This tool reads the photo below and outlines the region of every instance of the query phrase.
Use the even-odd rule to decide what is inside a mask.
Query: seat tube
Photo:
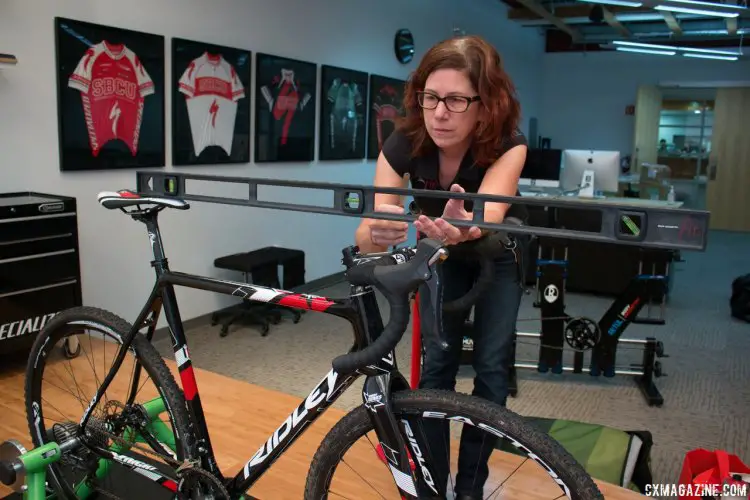
[[[190,357],[187,342],[173,285],[168,279],[161,283],[162,304],[173,344],[173,349],[186,404],[191,420],[195,426],[197,442],[197,451],[203,467],[210,472],[219,477],[223,477],[217,465],[198,389],[197,381]],[[157,220],[157,214],[152,214],[145,221],[154,258],[152,265],[155,269],[157,279],[162,279],[169,270],[168,263],[165,253]]]

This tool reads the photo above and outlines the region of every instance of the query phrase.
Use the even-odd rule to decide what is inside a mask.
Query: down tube
[[[286,419],[263,444],[235,477],[231,484],[232,491],[246,491],[273,463],[303,432],[311,424],[326,410],[333,404],[336,400],[360,375],[357,371],[343,377],[332,369],[316,386],[305,399]]]

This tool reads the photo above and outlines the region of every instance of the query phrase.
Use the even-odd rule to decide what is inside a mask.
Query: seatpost
[[[158,211],[151,211],[144,214],[139,217],[146,226],[154,258],[151,264],[156,270],[157,277],[168,270],[168,263],[165,254],[160,232],[158,222]]]

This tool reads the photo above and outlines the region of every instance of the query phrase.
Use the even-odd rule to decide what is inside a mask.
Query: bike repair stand
[[[537,261],[536,286],[537,296],[534,306],[540,308],[541,332],[516,332],[510,359],[514,360],[509,369],[509,394],[514,397],[518,394],[517,373],[518,369],[531,369],[539,372],[560,374],[567,372],[579,374],[584,372],[585,352],[591,351],[589,370],[591,376],[603,375],[609,378],[619,375],[634,376],[649,406],[662,406],[663,399],[654,382],[654,378],[665,376],[659,358],[665,357],[663,343],[652,337],[644,339],[625,339],[621,336],[630,323],[665,325],[664,312],[669,273],[659,274],[655,271],[660,267],[667,269],[672,258],[666,259],[662,255],[673,255],[663,252],[655,253],[642,249],[638,272],[631,280],[626,288],[613,302],[598,322],[587,317],[573,317],[567,314],[565,300],[568,265],[568,247],[564,241],[550,238],[540,239]],[[418,388],[423,357],[417,293],[412,308],[411,385],[413,389]],[[616,351],[620,343],[643,347],[642,363],[616,370]],[[535,362],[518,361],[515,348],[522,338],[539,339],[539,359]],[[472,365],[473,321],[467,320],[464,325],[461,365]],[[565,366],[563,359],[566,343],[574,352],[572,366]],[[651,307],[655,299],[660,301],[660,314],[655,318],[651,316]],[[637,317],[643,306],[647,308],[646,318]]]
[[[673,259],[671,253],[663,252],[655,253],[642,250],[638,273],[631,280],[626,288],[613,302],[598,322],[586,317],[572,317],[566,313],[565,294],[568,260],[568,245],[562,240],[540,238],[537,262],[537,300],[534,305],[540,308],[542,325],[540,333],[517,332],[512,359],[516,359],[515,346],[521,338],[536,338],[540,340],[539,356],[536,364],[516,361],[510,371],[510,395],[517,395],[517,369],[535,369],[539,372],[560,374],[564,372],[583,373],[585,351],[591,351],[589,370],[591,376],[604,376],[609,378],[619,375],[636,376],[636,381],[650,406],[662,406],[663,398],[654,383],[654,378],[663,376],[661,363],[657,358],[665,357],[663,343],[650,336],[645,339],[625,339],[621,336],[630,323],[664,325],[664,308],[668,287],[668,265]],[[643,346],[642,363],[633,365],[626,369],[616,369],[616,352],[619,344],[632,344]],[[562,362],[566,343],[574,352],[573,366],[567,366]],[[655,318],[649,314],[654,299],[660,300],[660,315]],[[638,318],[639,312],[647,306],[647,317]],[[656,269],[663,266],[665,274],[657,274]]]

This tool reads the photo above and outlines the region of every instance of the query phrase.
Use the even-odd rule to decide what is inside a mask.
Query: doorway
[[[703,210],[707,208],[706,195],[708,163],[712,148],[715,100],[717,93],[717,88],[660,88],[662,99],[660,110],[657,143],[657,163],[670,167],[671,183],[674,187],[677,199],[684,203],[683,207]]]

